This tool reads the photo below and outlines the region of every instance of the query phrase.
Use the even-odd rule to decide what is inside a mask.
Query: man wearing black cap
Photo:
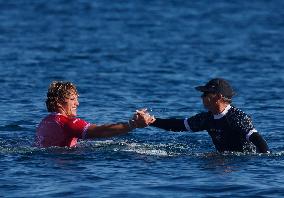
[[[253,126],[251,118],[239,109],[231,105],[232,99],[235,93],[230,85],[226,80],[219,78],[211,79],[206,85],[196,87],[196,89],[202,93],[201,97],[203,101],[204,107],[209,111],[207,112],[200,113],[187,119],[164,119],[156,118],[155,122],[150,125],[152,126],[171,131],[189,131],[194,132],[206,130],[209,134],[218,152],[231,151],[243,152],[248,151],[252,151],[252,145],[256,147],[257,152],[264,153],[269,152],[268,147],[266,142]]]

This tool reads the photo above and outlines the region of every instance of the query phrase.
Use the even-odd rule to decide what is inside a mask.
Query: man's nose
[[[79,103],[78,98],[75,102],[75,105],[79,106]]]

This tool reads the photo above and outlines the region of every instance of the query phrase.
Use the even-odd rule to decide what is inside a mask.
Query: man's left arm
[[[243,135],[245,136],[246,140],[251,142],[256,146],[257,150],[257,152],[264,153],[268,153],[269,151],[268,145],[267,144],[263,137],[261,136],[255,128],[253,124],[253,122],[250,116],[247,115],[241,111],[239,111],[236,116],[231,117],[234,119],[229,123],[232,123],[236,129],[240,130]]]
[[[263,137],[257,132],[255,132],[251,134],[249,138],[249,139],[256,147],[258,151],[258,152],[263,153],[269,153],[269,149],[267,144]]]

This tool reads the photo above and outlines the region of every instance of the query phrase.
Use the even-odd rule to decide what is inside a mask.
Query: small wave
[[[10,147],[0,146],[0,153],[3,154],[29,154],[39,150],[40,149],[32,147],[28,146],[16,147],[8,146]]]
[[[284,151],[279,151],[277,152],[273,152],[269,154],[266,155],[270,156],[276,156],[274,157],[284,156]]]
[[[197,157],[213,158],[216,157],[251,157],[249,156],[254,157],[252,156],[259,157],[279,157],[284,156],[284,151],[281,151],[277,152],[265,153],[247,152],[225,152],[221,153],[217,152],[205,152],[199,153],[201,152],[195,153],[190,154],[193,155]]]
[[[161,156],[171,156],[165,151],[161,150],[157,150],[153,149],[154,150],[140,149],[126,149],[122,151],[131,152],[132,152],[145,155]]]
[[[26,129],[25,127],[21,127],[20,125],[14,124],[8,124],[10,125],[0,126],[0,131],[22,131]]]
[[[122,150],[122,151],[138,153],[139,154],[147,155],[162,156],[170,156],[170,154],[166,151],[162,149],[156,149],[152,147],[154,146],[147,144],[141,144],[135,143],[131,143],[127,145],[127,148]]]
[[[159,156],[170,156],[181,155],[187,153],[188,149],[187,145],[170,143],[143,143],[134,141],[124,140],[108,140],[104,141],[93,141],[81,142],[79,147],[84,148],[89,147],[93,149],[100,149],[113,151],[118,152],[130,152],[144,155]]]
[[[27,139],[19,140],[18,141],[9,139],[0,139],[0,154],[21,154],[44,153],[70,153],[77,152],[75,153],[95,152],[93,151],[99,152],[103,151],[104,152],[124,152],[140,154],[140,155],[159,156],[163,157],[168,156],[187,156],[207,158],[222,157],[237,157],[248,156],[271,157],[280,157],[284,156],[284,151],[280,150],[280,151],[264,154],[260,153],[246,152],[245,153],[239,152],[226,152],[222,153],[206,151],[201,151],[197,148],[190,146],[186,144],[176,143],[166,143],[148,142],[146,143],[142,142],[138,142],[134,140],[123,140],[119,139],[105,140],[101,140],[83,141],[79,142],[78,146],[74,148],[63,147],[59,147],[41,148],[33,147]]]

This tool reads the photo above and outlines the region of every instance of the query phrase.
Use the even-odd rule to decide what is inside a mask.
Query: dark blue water
[[[188,197],[284,197],[284,110],[283,90],[284,86],[284,33],[284,1],[280,0],[239,1],[223,0],[214,1],[144,0],[115,1],[103,0],[27,0],[23,1],[11,0],[0,0],[0,7],[0,96],[1,100],[0,133],[0,196],[9,197]],[[188,117],[203,110],[200,95],[193,88],[214,77],[222,77],[228,79],[238,92],[234,104],[252,116],[256,127],[267,141],[273,153],[265,155],[232,153],[217,154],[207,133],[172,133],[154,128],[138,129],[127,135],[114,138],[80,142],[78,148],[71,149],[63,148],[38,149],[32,147],[36,126],[47,113],[44,104],[48,84],[54,80],[66,80],[74,82],[78,87],[80,94],[79,116],[90,122],[100,124],[127,120],[137,108],[148,107],[156,117]]]

